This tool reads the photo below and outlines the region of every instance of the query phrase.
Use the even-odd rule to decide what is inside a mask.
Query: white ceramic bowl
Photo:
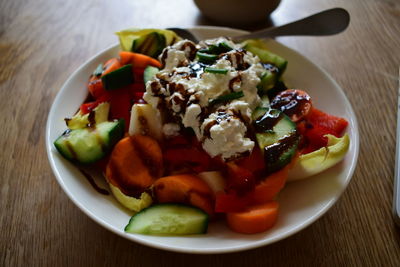
[[[225,225],[223,221],[210,223],[208,234],[195,236],[175,237],[162,237],[124,233],[124,227],[128,223],[131,213],[120,206],[112,196],[104,196],[95,191],[78,169],[59,154],[53,146],[53,142],[66,128],[63,118],[72,115],[84,100],[87,94],[85,85],[90,74],[97,65],[116,55],[119,49],[118,44],[101,52],[89,60],[73,73],[60,90],[49,112],[46,131],[46,142],[48,157],[56,178],[62,188],[73,202],[85,213],[95,221],[111,231],[121,236],[144,245],[166,250],[191,253],[224,253],[245,250],[270,244],[294,234],[308,226],[324,214],[337,200],[347,186],[352,176],[357,162],[359,147],[359,138],[356,118],[351,106],[344,93],[335,81],[322,69],[298,53],[273,40],[269,40],[268,45],[270,50],[288,59],[289,63],[284,78],[288,85],[306,90],[313,97],[313,102],[316,106],[329,113],[346,118],[350,122],[347,131],[351,139],[350,149],[343,162],[319,175],[306,180],[288,184],[279,196],[280,212],[278,220],[275,226],[267,232],[253,235],[244,235],[232,232]],[[209,38],[219,36],[231,36],[244,33],[235,29],[211,27],[199,27],[191,30],[200,38]],[[94,177],[99,185],[108,187],[101,175]]]

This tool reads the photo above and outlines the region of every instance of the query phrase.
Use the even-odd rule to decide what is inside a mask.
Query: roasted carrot
[[[161,149],[156,141],[150,137],[138,135],[136,136],[126,137],[119,141],[114,148],[106,168],[106,177],[109,182],[120,189],[125,195],[137,197],[146,189],[152,185],[156,178],[158,178],[162,172],[162,158]]]
[[[161,63],[155,59],[143,54],[136,53],[124,51],[119,52],[120,59],[121,65],[132,64],[134,68],[144,68],[148,66],[149,65],[159,68],[161,68]]]
[[[232,230],[239,233],[250,234],[260,233],[265,231],[271,228],[276,222],[278,215],[279,204],[275,201],[271,201],[266,203],[258,205],[251,206],[247,208],[241,212],[227,213],[227,217],[226,215],[228,225]]]
[[[181,175],[176,175],[164,177],[157,180],[154,184],[153,191],[156,198],[159,202],[164,203],[169,202],[182,203],[192,205],[201,209],[208,213],[209,215],[213,215],[214,199],[213,192],[205,182],[196,176],[188,174],[183,174]]]
[[[102,75],[103,76],[113,71],[114,71],[123,66],[124,65],[120,63],[119,59],[115,58],[113,58],[105,62],[103,69],[104,69]]]
[[[252,203],[257,204],[265,203],[274,199],[277,195],[284,187],[288,176],[288,171],[290,166],[289,165],[284,168],[268,176],[267,178],[256,185],[253,192],[250,193]]]

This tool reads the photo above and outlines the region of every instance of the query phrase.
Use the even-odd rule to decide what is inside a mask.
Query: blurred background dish
[[[279,0],[215,0],[211,1],[207,0],[193,0],[204,16],[216,22],[226,25],[241,26],[255,24],[258,22],[265,22],[270,14],[277,8],[281,1]]]

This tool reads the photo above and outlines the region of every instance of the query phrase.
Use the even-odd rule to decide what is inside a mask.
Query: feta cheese
[[[164,136],[169,137],[171,137],[179,135],[180,127],[178,124],[172,123],[167,123],[163,125],[163,132]]]
[[[167,70],[171,70],[175,67],[179,66],[180,64],[186,60],[185,52],[173,49],[169,49],[167,53],[167,57],[165,62],[165,66],[164,69]]]
[[[207,129],[208,125],[213,124],[209,130],[209,138],[204,139],[203,146],[204,150],[208,152],[213,157],[220,156],[225,160],[229,159],[239,154],[252,150],[254,146],[254,142],[245,136],[247,129],[246,125],[239,119],[232,116],[220,116],[217,112],[211,114],[204,122],[201,127],[203,134]],[[218,124],[214,124],[217,120]]]
[[[194,131],[196,135],[197,138],[201,137],[199,127],[200,127],[199,116],[201,112],[201,108],[200,105],[196,104],[192,104],[188,107],[187,107],[186,111],[182,119],[182,123],[186,128],[191,127]]]
[[[165,49],[160,57],[164,67],[156,76],[153,81],[147,82],[144,99],[155,108],[163,107],[163,112],[168,112],[174,123],[170,123],[171,119],[163,126],[163,131],[166,136],[172,136],[178,133],[181,127],[192,128],[203,147],[212,157],[221,156],[224,160],[228,160],[243,153],[252,151],[255,142],[246,137],[247,127],[251,122],[251,112],[258,106],[260,99],[257,93],[257,86],[260,82],[260,78],[265,70],[257,57],[242,49],[242,45],[236,44],[224,37],[213,39],[201,42],[196,46],[188,40],[183,40]],[[193,58],[197,50],[212,45],[219,45],[222,41],[233,49],[219,55],[218,59],[207,67],[227,70],[226,74],[206,72],[204,65]],[[240,91],[243,92],[243,97],[231,101],[222,106],[209,106],[211,101],[221,96]]]

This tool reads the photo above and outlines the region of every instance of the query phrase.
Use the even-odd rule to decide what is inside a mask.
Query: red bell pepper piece
[[[346,127],[347,127],[348,123],[345,119],[328,114],[321,111],[315,108],[313,108],[310,113],[305,120],[297,124],[297,128],[299,132],[304,138],[304,146],[302,150],[301,149],[301,154],[306,154],[314,151],[326,146],[328,141],[325,135],[330,134],[335,136],[339,138]]]
[[[171,149],[167,149],[164,153],[164,158],[169,164],[177,166],[185,166],[190,168],[196,172],[200,172],[205,171],[209,169],[210,159],[209,155],[205,152],[201,150],[194,148],[173,148]]]
[[[125,130],[126,132],[129,128],[130,120],[130,114],[132,105],[131,102],[131,96],[129,90],[123,89],[119,89],[111,91],[110,92],[110,118],[113,119],[119,119],[123,118],[125,121]]]
[[[93,110],[101,103],[109,101],[109,99],[110,99],[108,94],[103,94],[105,95],[100,96],[97,100],[90,102],[85,103],[80,106],[80,111],[83,113],[81,114],[85,114],[89,113]]]
[[[228,173],[227,180],[227,187],[228,189],[232,189],[241,194],[247,193],[253,189],[255,185],[255,178],[252,172],[249,170],[245,168],[241,167],[236,164],[232,162],[229,162],[226,164]]]
[[[216,194],[215,207],[215,212],[236,212],[244,210],[249,203],[249,199],[245,197],[240,197],[233,191],[228,193],[222,192],[217,192]]]

